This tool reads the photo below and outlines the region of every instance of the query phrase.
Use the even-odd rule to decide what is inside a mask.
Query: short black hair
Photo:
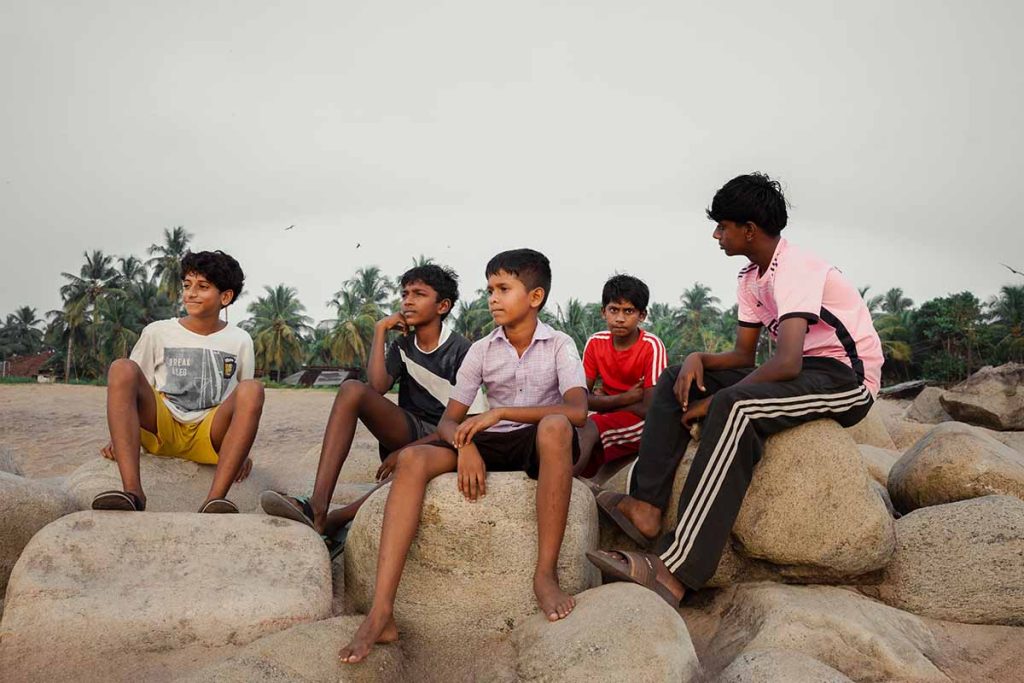
[[[181,265],[182,278],[190,274],[197,274],[202,276],[212,283],[222,292],[230,290],[234,295],[229,305],[237,301],[242,291],[244,283],[244,274],[237,260],[220,250],[214,251],[189,252],[182,258]]]
[[[627,274],[616,274],[607,280],[602,291],[602,309],[610,303],[618,301],[624,301],[630,303],[641,313],[646,313],[650,295],[648,286],[642,280]]]
[[[452,269],[434,264],[427,264],[409,269],[400,276],[399,287],[404,287],[414,282],[420,282],[436,290],[438,303],[446,299],[450,301],[449,311],[441,316],[441,320],[444,320],[454,307],[459,298],[458,285],[458,276]]]
[[[718,190],[714,196],[711,206],[706,212],[709,219],[717,222],[727,220],[740,224],[752,221],[769,235],[776,236],[786,227],[788,220],[787,208],[788,204],[779,181],[771,179],[768,175],[756,172],[735,177]]]
[[[501,252],[493,257],[486,265],[485,278],[503,271],[516,277],[523,283],[528,291],[541,287],[544,291],[544,297],[541,304],[542,309],[547,300],[550,292],[552,275],[549,258],[535,250],[525,248]]]

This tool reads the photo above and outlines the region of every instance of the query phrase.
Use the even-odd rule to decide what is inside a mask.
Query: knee
[[[358,402],[367,394],[369,387],[364,383],[358,380],[349,379],[343,382],[340,387],[336,396],[335,403],[344,402]]]
[[[251,379],[241,381],[235,389],[237,396],[236,400],[240,406],[246,406],[261,409],[264,403],[265,397],[264,385],[260,382],[256,380]]]
[[[108,371],[108,386],[115,385],[123,385],[137,382],[139,376],[141,371],[138,365],[133,361],[126,358],[122,358],[112,362]]]
[[[398,452],[395,468],[396,476],[412,476],[418,474],[422,474],[425,470],[425,460],[421,448],[417,446],[404,448]]]
[[[561,415],[547,415],[538,424],[538,441],[543,442],[562,442],[572,437],[573,427],[568,418]]]

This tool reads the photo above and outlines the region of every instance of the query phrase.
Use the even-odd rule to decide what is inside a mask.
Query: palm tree
[[[421,254],[417,257],[413,258],[413,268],[422,267],[428,265],[434,265],[437,263],[433,257],[429,257]]]
[[[2,329],[4,355],[17,353],[24,354],[30,354],[38,352],[43,344],[43,331],[38,327],[43,321],[37,318],[36,309],[28,306],[23,306],[16,309],[14,313],[8,315]]]
[[[105,254],[100,250],[94,250],[91,254],[87,252],[83,254],[87,260],[80,269],[79,276],[67,273],[60,273],[68,282],[59,289],[64,302],[64,320],[71,327],[96,320],[96,308],[98,300],[105,296],[121,293],[119,273],[112,266],[113,257]],[[68,343],[67,356],[65,360],[65,379],[69,379],[73,356],[73,341],[76,334],[69,334],[67,339]],[[95,351],[97,347],[96,329],[92,327],[91,348]]]
[[[912,299],[905,297],[902,288],[890,288],[883,296],[880,306],[882,311],[888,314],[893,314],[898,315],[912,308],[914,303]]]
[[[479,288],[476,293],[476,298],[470,301],[461,300],[454,314],[455,319],[454,330],[471,341],[477,340],[489,333],[494,329],[493,319],[489,311],[487,291]]]
[[[159,280],[160,288],[170,300],[178,305],[181,299],[183,274],[181,270],[181,260],[189,252],[189,242],[195,236],[186,231],[182,226],[177,226],[172,229],[163,229],[164,244],[153,244],[148,249],[148,253],[153,256],[147,263],[153,267],[153,275]]]
[[[691,350],[697,350],[707,352],[713,352],[720,344],[713,336],[705,333],[706,328],[713,326],[721,315],[721,311],[715,306],[721,301],[711,294],[711,288],[696,281],[692,287],[684,291],[680,298],[681,306],[679,312],[683,329],[683,345]]]
[[[295,288],[280,284],[275,287],[264,287],[266,294],[249,304],[247,310],[253,317],[247,321],[245,326],[253,336],[257,366],[268,372],[276,372],[278,380],[284,371],[294,368],[302,362],[304,353],[303,332],[309,329],[310,318],[304,314],[305,307],[299,302]]]
[[[575,298],[571,298],[565,311],[559,304],[556,308],[554,327],[572,337],[578,349],[582,353],[587,341],[591,335],[605,327],[601,314],[600,304],[593,303],[585,304]]]
[[[357,270],[354,276],[345,282],[342,291],[350,292],[361,306],[366,305],[373,307],[380,313],[384,311],[390,297],[394,290],[394,285],[382,272],[378,266],[370,266]],[[341,291],[334,294],[335,299],[339,298]]]
[[[868,298],[867,293],[871,288],[870,284],[862,287],[858,287],[858,291],[868,309],[869,313],[873,319],[879,315],[882,304],[885,299],[885,295],[878,295]]]
[[[148,270],[144,262],[132,255],[118,258],[118,272],[121,288],[126,290],[132,284],[148,280]]]
[[[333,356],[342,364],[347,365],[355,364],[366,365],[368,351],[372,338],[374,325],[379,317],[379,311],[374,304],[365,303],[350,289],[342,289],[326,304],[335,309],[337,318],[320,323],[330,328],[330,345]]]
[[[999,295],[991,299],[988,306],[992,317],[993,326],[997,329],[998,342],[997,347],[1006,354],[1008,360],[1019,360],[1024,359],[1024,285],[1006,285],[1001,288]]]
[[[142,326],[139,321],[140,310],[133,299],[128,295],[114,295],[103,298],[98,304],[95,326],[100,342],[98,350],[102,353],[104,366],[114,359],[128,357],[130,351],[138,339]]]
[[[177,304],[171,301],[153,280],[145,279],[131,285],[128,292],[137,310],[138,323],[143,327],[152,322],[169,318],[175,315]]]

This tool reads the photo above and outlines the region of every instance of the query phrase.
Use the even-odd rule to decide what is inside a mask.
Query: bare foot
[[[534,579],[534,592],[541,610],[545,614],[549,621],[557,621],[566,617],[572,612],[576,604],[574,597],[566,593],[561,589],[555,576],[535,574]]]
[[[368,655],[374,644],[379,643],[389,643],[397,641],[399,636],[397,627],[391,615],[377,615],[371,611],[362,622],[350,643],[339,650],[339,659],[344,663],[357,663],[363,661]]]
[[[251,472],[253,464],[251,458],[247,457],[240,468],[235,480],[236,482],[240,482],[244,480],[248,477]]]
[[[650,539],[657,537],[660,532],[662,514],[660,509],[646,502],[627,496],[618,503],[618,508],[634,525],[641,534]]]

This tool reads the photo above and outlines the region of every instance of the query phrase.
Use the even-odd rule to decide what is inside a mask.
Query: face
[[[517,277],[504,271],[489,276],[487,286],[488,306],[496,325],[506,325],[516,323],[524,319],[529,313],[532,308],[539,309],[544,297],[544,289],[539,287],[528,291],[524,283]]]
[[[401,292],[401,311],[407,324],[411,326],[423,325],[448,312],[452,303],[447,299],[438,302],[438,294],[434,288],[420,281],[413,281],[403,286]]]
[[[646,319],[646,313],[639,310],[630,302],[623,300],[609,302],[602,310],[602,315],[612,336],[621,339],[628,338],[632,336],[641,322]]]
[[[207,280],[205,276],[197,273],[187,273],[182,281],[183,293],[183,303],[188,314],[195,317],[203,317],[213,315],[218,315],[221,309],[229,304],[233,298],[233,292],[229,290],[222,292],[211,282]]]
[[[739,224],[733,221],[723,220],[718,222],[712,236],[717,240],[721,249],[729,256],[744,254],[750,241],[748,237],[752,234],[752,227],[750,223]]]

